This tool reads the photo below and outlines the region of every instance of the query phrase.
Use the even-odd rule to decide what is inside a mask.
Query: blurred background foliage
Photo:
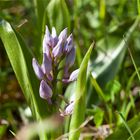
[[[139,80],[136,74],[135,68],[127,48],[128,46],[139,71],[140,60],[140,26],[135,21],[138,14],[136,0],[61,0],[0,0],[0,18],[4,19],[11,23],[15,30],[22,35],[26,43],[40,62],[42,56],[40,48],[44,32],[45,24],[47,24],[51,30],[51,26],[55,26],[58,33],[67,26],[70,34],[72,31],[77,49],[76,54],[76,62],[73,69],[79,67],[84,56],[90,45],[93,40],[96,42],[96,49],[92,52],[89,67],[89,73],[87,85],[87,107],[86,112],[87,116],[94,116],[94,121],[90,125],[100,127],[104,124],[112,124],[116,127],[122,123],[121,117],[116,113],[116,110],[122,113],[126,120],[128,120],[139,114],[140,98],[139,93],[140,89]],[[2,41],[0,41],[0,139],[9,139],[13,137],[12,131],[16,133],[21,125],[27,124],[33,120],[32,116],[17,81],[3,46]],[[71,93],[75,83],[73,83],[66,89],[66,96]],[[139,120],[133,121],[135,125]],[[131,29],[134,32],[131,34]]]

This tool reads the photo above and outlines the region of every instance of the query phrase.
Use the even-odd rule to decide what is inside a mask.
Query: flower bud
[[[40,84],[40,90],[39,88],[40,97],[47,100],[49,104],[51,104],[52,90],[44,80],[42,80]]]
[[[60,113],[62,113],[60,115],[64,117],[65,116],[71,115],[73,112],[74,106],[74,102],[75,101],[71,102],[65,109],[63,113],[60,109]]]
[[[47,27],[46,25],[45,35],[48,37],[52,36],[51,35],[49,31],[48,25]]]
[[[62,39],[60,39],[55,47],[54,49],[53,47],[52,53],[55,58],[57,58],[61,56],[62,54]]]
[[[65,42],[67,38],[67,28],[66,28],[62,31],[61,31],[58,38],[60,40],[61,38],[63,42]]]
[[[73,46],[73,37],[71,33],[70,36],[67,38],[66,43],[63,50],[64,52],[69,53],[71,50]]]
[[[57,35],[55,27],[52,27],[52,34],[51,34],[53,38],[57,37]]]
[[[35,58],[33,58],[32,63],[33,68],[36,75],[39,79],[43,79],[44,75],[44,74],[41,68]]]
[[[47,42],[49,42],[46,38],[46,36],[44,36],[43,43],[43,53],[46,53],[48,57],[49,55],[50,57],[50,52],[49,43]]]
[[[52,28],[52,32],[51,36],[52,35],[51,42],[51,46],[53,49],[56,45],[58,41],[58,39],[55,28],[53,26]]]
[[[52,69],[52,64],[51,60],[48,59],[50,58],[48,58],[46,53],[43,53],[43,58],[42,69],[44,73],[45,74],[49,74]]]
[[[43,53],[46,53],[49,58],[50,56],[50,50],[52,43],[51,44],[52,40],[51,42],[52,38],[51,35],[47,26],[46,25],[46,29],[45,34],[43,40]]]
[[[77,80],[78,75],[79,71],[79,69],[77,69],[73,71],[70,76],[69,81],[73,81]]]
[[[72,72],[69,78],[70,79],[63,79],[62,82],[67,83],[72,82],[76,80],[77,80],[78,75],[79,71],[79,69],[76,69],[76,70]]]
[[[69,68],[74,64],[75,58],[75,48],[74,46],[66,57],[66,62],[65,62],[67,67]]]

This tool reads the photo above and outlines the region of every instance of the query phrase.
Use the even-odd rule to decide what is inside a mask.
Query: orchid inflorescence
[[[50,32],[47,26],[46,25],[46,29],[43,41],[43,60],[41,66],[40,66],[35,58],[34,57],[32,63],[36,76],[41,80],[40,84],[39,93],[40,93],[40,97],[47,100],[49,104],[52,104],[53,91],[54,85],[56,85],[56,81],[60,81],[64,83],[68,83],[73,81],[76,80],[78,73],[79,70],[78,69],[74,71],[70,74],[69,71],[70,67],[74,64],[75,58],[75,47],[73,41],[73,37],[71,33],[67,38],[67,28],[60,32],[59,36],[57,36],[56,31],[54,27],[52,29],[52,33],[50,33]],[[61,69],[61,72],[63,69],[63,78],[58,80],[58,75]],[[60,68],[60,62],[63,60],[65,60],[63,67],[64,68]]]

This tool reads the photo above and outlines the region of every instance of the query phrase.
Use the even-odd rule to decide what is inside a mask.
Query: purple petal
[[[52,38],[51,41],[51,47],[52,49],[56,46],[58,42],[58,38],[56,37],[54,38]]]
[[[62,39],[60,39],[55,47],[54,49],[53,47],[52,53],[55,58],[56,56],[56,58],[61,56],[62,54]]]
[[[61,114],[59,115],[64,116],[72,115],[74,108],[74,102],[71,102],[66,108],[63,113],[61,110]]]
[[[50,41],[46,35],[44,35],[43,42],[43,53],[46,53],[48,56],[50,52],[49,53],[50,47]]]
[[[78,75],[79,71],[79,69],[76,69],[76,70],[72,72],[70,76],[69,81],[73,81],[77,80]]]
[[[43,42],[43,53],[46,53],[49,58],[50,56],[50,50],[52,42],[51,44],[52,41],[50,40],[52,40],[50,36],[49,38],[47,35],[44,35]]]
[[[43,53],[43,58],[42,69],[44,73],[45,74],[49,74],[52,69],[52,63],[50,59],[48,57],[46,53]]]
[[[63,42],[65,42],[67,38],[67,28],[66,28],[62,31],[61,30],[61,34],[60,32],[58,39],[60,40],[61,38]]]
[[[64,47],[64,52],[69,53],[74,46],[73,45],[73,37],[71,33],[70,35],[67,39],[66,43]]]
[[[76,70],[72,72],[69,78],[70,79],[63,79],[62,81],[65,83],[73,82],[73,81],[77,80],[78,75],[79,71],[79,69],[76,69]]]
[[[51,36],[49,30],[48,26],[46,24],[46,28],[45,32],[46,36],[49,36],[47,37]]]
[[[39,88],[40,97],[47,100],[49,104],[50,102],[51,104],[51,100],[50,100],[52,96],[52,90],[44,80],[42,80],[40,84],[40,90]]]
[[[57,37],[57,35],[55,27],[52,27],[52,36],[53,38]]]
[[[44,74],[41,68],[35,58],[33,58],[32,63],[33,68],[36,75],[39,79],[43,79],[44,75]]]
[[[70,68],[74,63],[75,59],[75,48],[74,46],[66,57],[66,63],[65,61],[66,66]]]
[[[46,29],[45,34],[43,40],[43,52],[47,54],[48,58],[50,55],[50,49],[52,46],[52,37],[47,26],[46,25]]]
[[[52,48],[53,48],[57,45],[58,41],[58,39],[55,28],[53,26],[52,30],[52,34],[51,43]]]

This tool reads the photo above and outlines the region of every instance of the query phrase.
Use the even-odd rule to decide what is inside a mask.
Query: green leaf
[[[98,127],[102,124],[104,116],[104,112],[103,109],[100,108],[100,107],[93,105],[92,108],[88,109],[86,109],[86,115],[89,116],[93,116],[94,119],[93,119],[96,126],[97,127]]]
[[[139,19],[137,18],[134,23],[129,29],[124,38],[121,40],[115,37],[111,37],[111,35],[107,40],[107,46],[106,48],[106,43],[105,39],[104,39],[97,43],[97,48],[103,49],[102,48],[106,49],[105,50],[105,53],[101,51],[97,53],[99,53],[95,61],[93,61],[89,69],[92,71],[92,75],[97,81],[102,88],[106,85],[106,83],[114,78],[117,73],[124,58],[126,50],[127,50],[126,41],[127,43],[130,39],[132,33],[133,33],[137,26],[139,22]],[[93,102],[94,96],[90,91],[88,99],[88,105],[91,105]],[[119,42],[118,44],[118,40],[120,40]],[[94,89],[90,90],[93,91],[93,90]]]
[[[34,0],[34,4],[35,8],[36,16],[37,28],[38,26],[37,30],[37,34],[36,34],[38,39],[35,41],[38,42],[34,45],[36,45],[35,48],[35,53],[36,57],[40,60],[41,59],[42,51],[42,42],[44,34],[45,27],[46,23],[47,15],[46,17],[46,12],[45,10],[49,2],[49,0]],[[49,26],[49,21],[47,22],[48,24]]]
[[[69,137],[69,140],[74,140],[78,139],[80,134],[80,130],[77,130],[80,126],[84,120],[85,115],[86,99],[86,89],[85,91],[86,85],[86,81],[87,69],[88,61],[90,57],[91,52],[93,48],[94,44],[92,44],[86,54],[81,64],[78,76],[76,88],[75,95],[75,100],[74,109],[71,120],[70,125],[70,133],[71,133]],[[76,130],[78,131],[75,131]]]
[[[95,111],[94,120],[95,125],[96,123],[96,127],[98,127],[102,124],[104,115],[104,111],[98,107],[96,107],[94,111]]]
[[[69,12],[67,6],[65,2],[65,0],[51,0],[47,8],[47,11],[48,17],[51,27],[54,26],[57,30],[59,32],[63,29],[67,27],[68,27],[68,30],[70,30],[70,17]]]
[[[106,140],[132,140],[132,138],[131,138],[129,133],[125,126],[123,125],[125,124],[122,124],[118,127],[117,127],[116,131],[107,138]],[[140,114],[134,117],[130,120],[127,122],[128,127],[130,128],[132,132],[135,139],[135,140],[139,140],[140,136]]]
[[[126,44],[129,40],[131,36],[131,35],[136,28],[139,22],[139,19],[136,19],[134,23],[130,28],[122,40],[121,39],[118,44],[118,41],[119,39],[115,37],[109,37],[107,41],[108,43],[107,42],[108,47],[106,48],[105,53],[100,51],[98,56],[91,66],[92,73],[93,75],[95,79],[97,76],[99,80],[101,76],[101,78],[102,82],[106,82],[114,77],[119,68],[120,64],[121,64],[125,54],[126,50],[127,49]],[[97,44],[98,48],[102,48],[103,46],[105,49],[105,40],[103,40]],[[95,75],[96,73],[96,76],[94,76]]]
[[[37,20],[40,31],[43,31],[41,30],[42,28],[43,18],[45,13],[45,9],[47,5],[49,2],[49,0],[34,0],[35,9],[37,18]]]
[[[1,140],[6,133],[6,131],[8,127],[8,125],[2,125],[1,123],[0,128],[0,138]]]
[[[9,23],[4,20],[3,20],[1,21],[0,22],[0,37],[3,43],[8,56],[14,71],[18,81],[20,85],[28,104],[31,108],[33,114],[36,119],[40,119],[39,118],[47,115],[47,105],[45,101],[43,101],[39,96],[39,92],[38,94],[39,88],[39,82],[36,77],[33,70],[32,65],[32,56],[29,50],[26,46],[20,35],[15,32]],[[44,107],[45,105],[46,107]]]

